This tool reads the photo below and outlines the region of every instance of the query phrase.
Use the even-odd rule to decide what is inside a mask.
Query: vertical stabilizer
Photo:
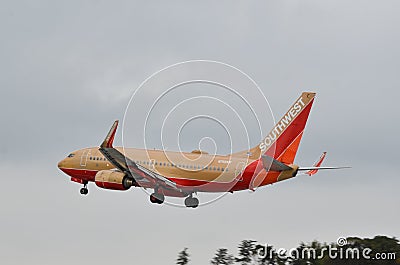
[[[258,146],[252,148],[244,153],[248,153],[250,158],[255,159],[259,159],[262,155],[266,155],[286,164],[292,164],[298,149],[303,133],[316,93],[310,92],[303,92],[302,94],[289,109],[287,112],[272,129],[269,133]],[[242,152],[236,154],[242,154]]]

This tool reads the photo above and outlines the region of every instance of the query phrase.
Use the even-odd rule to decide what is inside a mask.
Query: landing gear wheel
[[[199,204],[199,200],[198,199],[191,196],[190,196],[185,199],[185,206],[189,208],[197,208]]]
[[[153,203],[162,204],[164,202],[165,198],[166,197],[162,194],[158,193],[154,193],[150,195],[150,201]]]
[[[87,195],[88,193],[87,185],[88,183],[89,182],[85,181],[82,183],[84,184],[83,188],[80,189],[80,194],[83,195]]]
[[[88,193],[88,189],[85,187],[84,187],[80,189],[80,194],[85,195],[89,194]]]

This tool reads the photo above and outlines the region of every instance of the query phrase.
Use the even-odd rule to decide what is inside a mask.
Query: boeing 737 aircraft
[[[335,169],[344,167],[321,167],[322,162],[325,157],[326,153],[311,167],[301,167],[293,164],[316,93],[304,92],[295,102],[260,144],[247,150],[227,155],[212,155],[200,150],[195,150],[190,153],[174,152],[163,150],[152,150],[117,147],[113,147],[113,142],[119,121],[115,121],[105,139],[99,147],[84,148],[71,153],[64,159],[58,163],[58,168],[71,177],[71,180],[84,185],[79,192],[84,195],[88,194],[87,184],[92,181],[100,188],[115,190],[127,190],[131,187],[141,187],[154,190],[150,197],[152,203],[163,204],[165,196],[186,197],[185,202],[186,207],[196,208],[199,204],[199,200],[193,196],[199,192],[232,192],[250,189],[250,190],[294,177],[300,172],[310,175],[314,175],[321,169]]]

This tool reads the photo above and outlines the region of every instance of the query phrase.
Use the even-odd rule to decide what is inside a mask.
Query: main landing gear
[[[88,193],[87,183],[84,183],[84,187],[80,189],[80,194],[85,195],[89,194]]]
[[[149,198],[151,203],[158,204],[163,204],[165,200],[165,195],[161,193],[157,190],[155,190],[154,193],[151,194]],[[190,194],[184,201],[186,207],[191,208],[197,208],[199,205],[199,199],[193,197],[193,194]]]
[[[186,198],[184,202],[185,202],[185,206],[189,208],[197,208],[199,204],[199,200],[196,198],[192,196],[192,193],[190,196]]]
[[[158,204],[162,204],[164,202],[165,198],[166,197],[162,194],[160,193],[156,193],[156,192],[150,195],[150,202]]]

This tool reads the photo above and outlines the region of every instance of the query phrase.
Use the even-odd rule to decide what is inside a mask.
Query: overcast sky
[[[130,1],[2,1],[0,11],[0,76],[1,98],[0,163],[2,183],[0,187],[0,264],[13,264],[173,264],[179,251],[188,246],[194,265],[208,264],[216,249],[224,246],[235,255],[237,244],[244,239],[253,239],[273,246],[290,248],[302,241],[318,240],[332,242],[340,236],[370,237],[375,235],[400,236],[398,152],[400,128],[398,120],[400,53],[400,1],[286,1],[148,1],[136,4]],[[79,186],[57,169],[57,162],[75,149],[99,145],[115,119],[123,119],[126,107],[133,92],[148,76],[169,65],[192,59],[206,59],[225,62],[241,69],[253,78],[267,97],[275,118],[279,118],[303,91],[315,91],[317,95],[296,160],[299,165],[310,166],[322,151],[329,151],[325,165],[352,165],[350,170],[322,172],[312,178],[300,177],[260,189],[253,193],[245,191],[227,195],[213,204],[195,210],[149,204],[148,195],[138,188],[123,192],[101,190],[91,183],[89,197],[79,195]],[[229,149],[224,145],[225,133],[218,128],[192,125],[182,139],[181,148],[185,151],[196,150],[199,138],[211,134],[220,141],[222,153]],[[250,143],[256,145],[260,139],[259,131],[249,128]],[[156,140],[158,124],[150,127],[148,136]],[[132,133],[131,144],[141,147],[142,141]],[[120,129],[116,138],[116,145],[122,145]],[[160,141],[152,140],[151,147],[160,148]],[[196,86],[197,91],[208,91],[208,86]],[[265,108],[265,117],[271,121],[270,110]],[[210,105],[209,112],[218,112],[218,107]],[[196,132],[194,140],[190,139],[191,132]],[[161,105],[160,113],[169,109]]]

